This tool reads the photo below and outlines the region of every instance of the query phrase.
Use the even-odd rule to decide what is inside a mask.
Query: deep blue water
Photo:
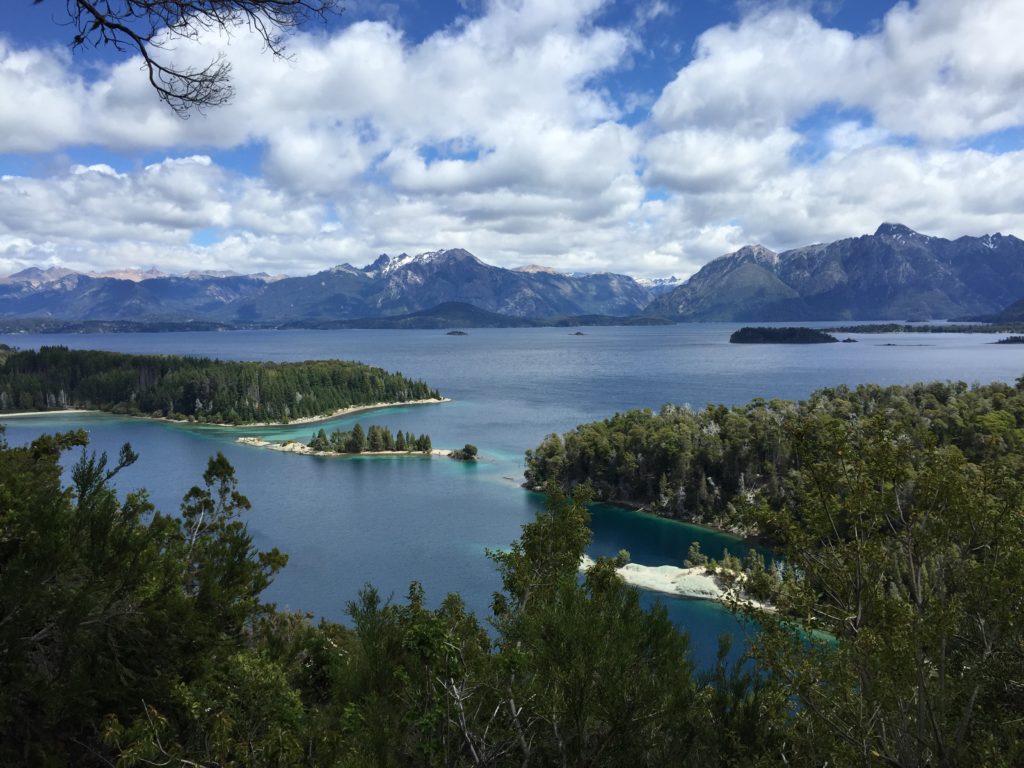
[[[121,443],[130,441],[142,457],[118,479],[123,490],[146,486],[159,509],[176,510],[184,491],[199,480],[208,456],[220,449],[236,467],[241,489],[254,503],[248,521],[258,547],[278,546],[291,560],[267,594],[281,606],[342,620],[346,603],[368,582],[400,600],[413,580],[421,581],[435,604],[449,591],[458,591],[482,617],[500,583],[484,550],[509,544],[543,501],[520,487],[524,452],[548,434],[634,407],[658,408],[665,403],[742,403],[754,397],[802,398],[818,387],[847,383],[906,383],[923,380],[1012,381],[1024,373],[1024,347],[992,344],[996,335],[859,336],[859,344],[793,346],[728,345],[735,323],[631,328],[586,328],[584,337],[570,335],[575,329],[487,329],[456,338],[441,331],[269,331],[104,335],[20,335],[0,337],[2,342],[25,348],[49,344],[130,352],[194,354],[229,359],[290,361],[329,358],[355,359],[424,379],[454,401],[446,405],[394,408],[339,420],[327,428],[374,423],[431,436],[435,447],[452,448],[472,441],[483,457],[478,465],[428,458],[317,458],[283,454],[236,444],[238,435],[309,438],[313,427],[232,430],[186,426],[103,415],[39,416],[6,420],[8,442],[19,445],[43,432],[81,427],[89,431],[93,448],[115,454]],[[636,563],[680,564],[694,538],[712,555],[745,549],[728,536],[614,507],[598,506],[593,512],[594,554],[614,554],[625,547]],[[676,622],[689,630],[698,663],[713,659],[719,633],[744,631],[735,618],[716,604],[661,598]]]

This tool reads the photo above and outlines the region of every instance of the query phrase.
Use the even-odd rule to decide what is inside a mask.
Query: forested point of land
[[[0,360],[0,411],[40,411],[69,408],[97,409],[119,414],[149,416],[216,424],[238,424],[256,422],[286,422],[298,418],[322,416],[350,406],[439,398],[438,392],[422,382],[353,361],[328,360],[287,363],[222,361],[196,357],[127,354],[45,346],[36,351],[7,350]]]
[[[883,387],[875,385],[824,388],[801,402],[757,399],[740,406],[710,405],[698,411],[667,404],[660,411],[634,410],[580,426],[562,436],[551,434],[535,449],[526,451],[526,486],[538,489],[553,481],[569,492],[580,483],[589,485],[597,499],[639,506],[662,515],[745,533],[771,533],[753,530],[736,508],[757,494],[777,509],[793,500],[788,477],[805,465],[793,436],[830,423],[855,424],[866,419],[883,418],[916,448],[933,445],[954,448],[972,463],[1019,455],[1024,449],[1024,377],[1015,386],[1001,383],[978,386],[949,382]]]
[[[648,609],[615,572],[628,557],[602,558],[581,580],[576,571],[590,543],[586,491],[548,487],[548,505],[507,550],[489,552],[502,581],[488,617],[474,616],[455,593],[436,603],[414,582],[405,600],[384,599],[369,585],[347,607],[349,627],[279,610],[261,596],[287,557],[256,548],[242,518],[251,505],[239,491],[232,466],[218,453],[175,515],[155,511],[144,491],[117,496],[112,479],[137,457],[127,444],[116,461],[85,452],[69,473],[62,471],[62,453],[86,445],[84,432],[44,436],[25,447],[0,446],[0,764],[52,766],[340,766],[648,768],[700,764],[701,768],[1011,766],[1024,761],[1024,481],[1022,454],[1000,443],[1018,438],[1008,414],[1019,414],[1020,396],[1009,387],[990,387],[982,393],[947,384],[883,396],[824,396],[821,409],[790,420],[787,409],[752,405],[759,418],[781,413],[780,440],[794,457],[785,476],[786,502],[777,507],[752,488],[742,514],[774,530],[780,547],[777,566],[748,576],[771,595],[774,613],[736,602],[751,623],[748,653],[737,663],[728,662],[729,640],[723,639],[718,663],[698,672],[686,639],[658,603]],[[971,417],[978,439],[962,449],[909,417],[915,403],[928,406],[929,418]],[[941,431],[962,434],[964,425],[947,423]]]
[[[829,334],[819,330],[805,327],[743,327],[731,334],[729,343],[794,344],[834,343],[839,340]]]

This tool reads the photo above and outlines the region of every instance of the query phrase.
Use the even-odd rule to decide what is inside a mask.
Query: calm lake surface
[[[313,427],[229,429],[187,426],[95,414],[4,419],[10,444],[24,444],[43,432],[81,428],[89,430],[92,448],[115,455],[121,444],[129,441],[142,457],[117,479],[122,490],[146,487],[159,510],[176,511],[185,490],[199,481],[209,455],[221,450],[236,467],[241,490],[254,504],[247,522],[258,547],[280,547],[291,559],[266,595],[280,606],[342,621],[346,604],[366,582],[401,600],[412,580],[421,581],[434,605],[449,591],[459,591],[478,614],[486,617],[492,593],[501,585],[484,550],[509,545],[543,501],[521,488],[524,452],[548,434],[632,408],[659,408],[663,403],[738,404],[756,397],[802,398],[823,386],[958,379],[970,382],[1013,381],[1024,373],[1024,346],[991,344],[999,335],[854,335],[861,343],[821,345],[729,345],[728,336],[739,324],[694,324],[672,326],[583,329],[584,336],[573,336],[574,329],[479,329],[457,338],[440,331],[250,331],[195,333],[0,336],[0,342],[23,348],[51,345],[141,353],[192,354],[224,359],[291,361],[330,358],[354,359],[425,380],[454,401],[445,405],[393,408],[330,422],[327,429],[374,424],[431,435],[434,447],[453,448],[468,442],[478,445],[482,459],[476,466],[444,459],[371,457],[340,459],[290,455],[236,444],[237,436],[309,439]],[[594,509],[592,555],[612,554],[627,548],[635,562],[651,565],[680,564],[693,539],[714,557],[726,546],[745,551],[731,538],[699,528],[601,504]],[[645,600],[661,599],[677,624],[689,630],[697,662],[712,661],[720,632],[744,633],[743,625],[717,604],[645,595]]]

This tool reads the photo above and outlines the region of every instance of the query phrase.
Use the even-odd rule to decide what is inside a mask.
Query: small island
[[[329,434],[322,427],[307,443],[291,440],[280,442],[272,442],[260,437],[238,437],[237,443],[284,452],[323,457],[388,456],[441,456],[461,461],[476,462],[478,455],[477,446],[467,443],[461,450],[433,449],[431,437],[426,434],[416,435],[411,432],[407,433],[400,430],[393,434],[387,426],[371,425],[365,429],[358,423],[350,430],[335,430]]]
[[[1024,336],[1018,335],[1012,335],[999,340],[993,343],[1000,344],[1024,344]]]
[[[28,413],[67,410],[98,410],[118,414],[215,425],[268,425],[313,422],[371,408],[445,402],[439,393],[423,382],[354,361],[326,360],[285,363],[224,361],[205,358],[162,355],[134,355],[92,350],[73,350],[60,346],[45,346],[37,350],[0,350],[0,412]]]
[[[446,333],[446,335],[451,336],[465,336],[469,335],[464,331],[458,330],[451,330]]]
[[[730,343],[765,344],[796,344],[837,343],[839,340],[830,334],[820,330],[804,327],[743,327],[732,334],[729,339]]]
[[[462,461],[473,462],[477,461],[478,450],[475,445],[467,443],[462,449],[458,449],[453,451],[449,454],[451,458]]]

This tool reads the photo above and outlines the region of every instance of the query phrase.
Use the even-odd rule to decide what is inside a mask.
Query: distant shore
[[[274,442],[258,437],[239,437],[235,441],[242,444],[283,452],[322,457],[339,457],[344,458],[362,456],[380,456],[425,457],[431,456],[450,457],[453,451],[446,449],[433,449],[429,451],[363,451],[356,453],[316,450],[298,441]]]
[[[225,424],[207,423],[202,425],[222,428],[235,429],[271,427],[286,427],[321,423],[345,416],[366,411],[399,406],[439,404],[451,402],[451,398],[428,398],[417,400],[394,402],[382,402],[364,405],[352,406],[336,410],[330,414],[296,418],[287,422],[248,422],[241,424]],[[55,410],[28,411],[9,413],[0,413],[0,419],[35,416],[80,414],[89,413],[106,413],[113,416],[125,416],[182,425],[197,425],[201,423],[184,419],[174,419],[163,416],[151,416],[143,414],[119,414],[97,409],[63,409]]]

